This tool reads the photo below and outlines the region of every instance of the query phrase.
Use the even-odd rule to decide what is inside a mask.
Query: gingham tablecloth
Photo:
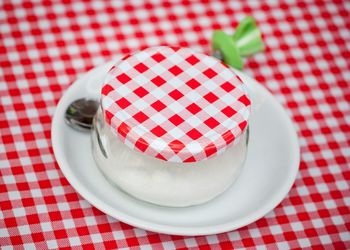
[[[291,248],[350,249],[350,167],[350,17],[350,1],[297,1],[262,3],[258,1],[212,1],[204,3],[197,1],[185,2],[175,1],[167,2],[153,1],[148,3],[121,1],[65,1],[61,3],[17,1],[1,1],[0,12],[0,128],[1,139],[0,148],[0,249],[23,248],[53,249],[60,248],[139,248],[147,249],[178,248],[255,248],[284,249]],[[298,132],[301,151],[300,170],[292,190],[277,208],[258,221],[238,230],[216,235],[196,237],[181,237],[148,232],[122,223],[104,214],[92,206],[79,195],[65,179],[54,158],[50,137],[52,116],[58,101],[64,92],[75,79],[91,68],[111,59],[116,55],[128,53],[145,47],[163,44],[187,47],[210,53],[210,37],[214,29],[223,29],[230,32],[245,15],[254,15],[262,31],[267,48],[265,53],[258,54],[246,60],[244,71],[269,89],[285,108],[292,119]]]

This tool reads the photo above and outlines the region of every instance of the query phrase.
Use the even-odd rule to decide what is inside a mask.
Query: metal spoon
[[[85,98],[80,99],[76,100],[69,105],[65,113],[65,120],[68,125],[74,129],[78,130],[79,131],[88,132],[92,129],[93,119],[97,111],[99,106],[99,102],[93,99]]]

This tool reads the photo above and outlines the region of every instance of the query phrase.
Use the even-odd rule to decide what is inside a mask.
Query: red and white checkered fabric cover
[[[112,129],[127,146],[150,156],[173,162],[196,162],[223,153],[246,128],[250,111],[250,102],[243,83],[237,75],[227,66],[215,58],[184,48],[177,48],[161,46],[149,48],[125,57],[113,67],[109,72],[102,90],[102,107],[107,123],[111,125]]]

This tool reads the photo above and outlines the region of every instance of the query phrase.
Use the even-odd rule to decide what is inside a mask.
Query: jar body
[[[237,178],[244,164],[246,156],[248,139],[247,130],[240,136],[233,146],[227,148],[225,152],[219,155],[203,161],[191,163],[177,163],[169,162],[153,158],[131,149],[121,142],[111,130],[110,126],[105,121],[100,108],[95,117],[92,138],[93,155],[98,166],[104,175],[110,182],[129,194],[141,200],[163,206],[182,207],[200,204],[210,200],[224,192]]]

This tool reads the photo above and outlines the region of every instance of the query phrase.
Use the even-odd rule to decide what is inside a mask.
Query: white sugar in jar
[[[244,83],[232,70],[215,58],[186,49],[163,47],[150,48],[125,57],[114,65],[107,76],[101,92],[101,106],[94,120],[94,129],[92,135],[93,154],[96,162],[105,177],[118,188],[141,200],[164,206],[181,207],[204,203],[223,193],[237,178],[244,164],[247,152],[248,135],[248,120],[250,112],[250,101]]]
[[[106,123],[105,124],[100,110],[95,120],[95,128],[92,135],[94,158],[107,179],[134,197],[159,205],[179,207],[194,205],[208,201],[225,191],[237,178],[243,166],[245,160],[247,148],[247,133],[244,133],[237,144],[229,148],[223,154],[204,161],[192,163],[176,163],[159,160],[136,152],[124,145],[120,140],[116,140],[114,135]],[[98,137],[96,131],[100,136],[100,144],[98,141]]]

